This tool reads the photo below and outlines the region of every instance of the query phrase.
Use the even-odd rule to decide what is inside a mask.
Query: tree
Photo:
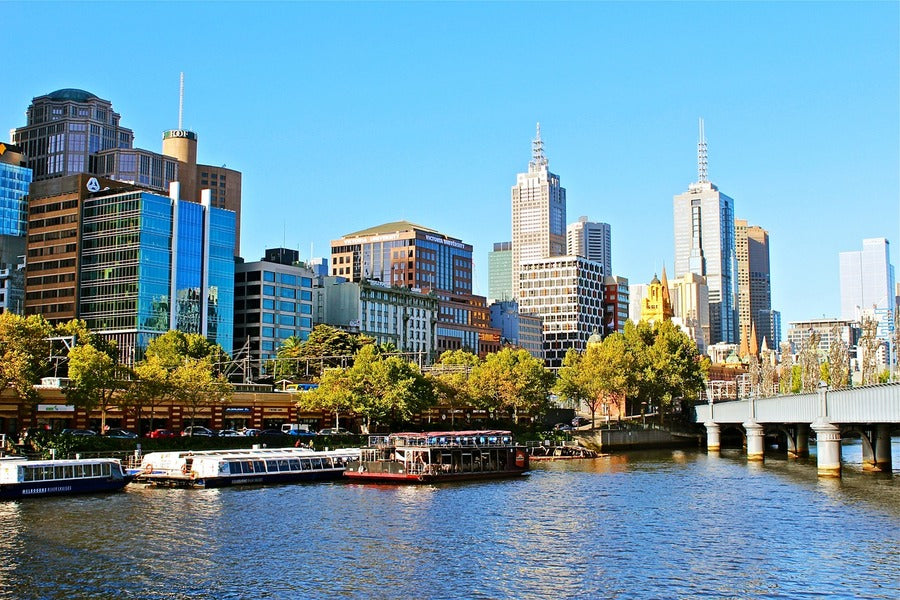
[[[221,347],[200,334],[186,333],[176,330],[170,330],[165,333],[151,340],[145,353],[145,360],[155,360],[164,368],[173,369],[191,359],[197,360],[208,359],[209,367],[219,373],[219,366],[227,361],[227,355]]]
[[[435,401],[435,393],[430,381],[423,376],[416,365],[396,356],[381,357],[373,345],[368,345],[361,348],[357,354],[350,374],[354,389],[358,391],[354,398],[353,410],[366,418],[368,430],[375,423],[387,421],[393,424],[408,421],[413,415],[433,406]]]
[[[781,361],[779,379],[779,390],[781,394],[788,394],[793,392],[793,356],[790,342],[785,341],[780,344]]]
[[[352,358],[363,345],[374,343],[373,339],[366,336],[354,335],[328,325],[320,324],[315,327],[306,341],[301,344],[284,344],[278,349],[279,374],[289,378],[308,378],[320,376],[326,368],[347,367],[352,364]]]
[[[40,379],[49,363],[49,345],[47,339],[52,334],[52,327],[39,315],[24,317],[4,311],[0,316],[0,391],[10,386],[19,397],[29,402],[35,402],[38,397],[33,387]]]
[[[106,430],[106,414],[116,395],[124,391],[130,378],[129,370],[125,366],[120,364],[106,352],[100,350],[89,344],[79,344],[70,350],[68,356],[70,382],[65,392],[67,398],[73,405],[90,413],[96,410],[101,411],[101,432]]]
[[[155,357],[143,361],[135,366],[133,379],[125,391],[117,397],[117,405],[123,410],[129,410],[133,412],[138,423],[138,433],[141,434],[140,427],[141,416],[146,408],[150,410],[150,420],[149,429],[153,431],[154,409],[172,397],[173,387],[169,372]]]
[[[804,341],[800,354],[799,359],[801,374],[801,392],[808,393],[816,391],[818,385],[821,380],[821,372],[818,351],[818,346],[820,338],[820,334],[812,330]]]
[[[882,342],[877,337],[877,322],[871,317],[866,316],[861,319],[860,325],[862,332],[858,344],[858,354],[861,354],[860,361],[862,365],[861,370],[861,380],[862,385],[870,385],[878,382],[877,367],[877,352]]]
[[[171,392],[173,400],[188,409],[190,424],[193,426],[199,406],[222,404],[227,404],[234,393],[232,387],[223,374],[214,374],[214,366],[210,357],[202,358],[186,358],[183,363],[175,368],[170,377]]]
[[[349,412],[354,404],[354,396],[355,390],[352,389],[350,377],[347,369],[333,368],[324,371],[318,379],[318,386],[299,395],[298,407],[304,410],[311,410],[331,412],[335,414],[335,426],[339,426],[339,420],[340,414]]]
[[[442,353],[438,361],[432,368],[428,376],[432,384],[437,404],[448,407],[451,417],[451,427],[455,427],[455,418],[456,412],[460,407],[472,405],[473,401],[468,383],[469,375],[472,369],[481,363],[481,359],[475,354],[462,350],[453,350]]]
[[[544,412],[550,406],[548,397],[553,381],[553,374],[544,368],[543,363],[522,349],[505,348],[496,353],[489,354],[483,362],[472,369],[469,381],[472,394],[476,403],[491,411],[507,410],[511,415],[516,424],[520,412],[527,412],[535,416]]]
[[[695,399],[702,388],[704,378],[703,365],[694,342],[670,321],[651,324],[643,321],[639,324],[627,323],[624,334],[625,347],[632,355],[634,362],[628,387],[632,390],[634,401],[631,406],[652,407],[654,403],[658,406],[661,423],[665,414],[680,410],[682,401]]]
[[[836,324],[831,331],[831,340],[828,353],[828,375],[827,380],[831,389],[841,389],[846,387],[848,383],[849,367],[849,352],[847,344],[844,342],[841,333],[841,328]]]

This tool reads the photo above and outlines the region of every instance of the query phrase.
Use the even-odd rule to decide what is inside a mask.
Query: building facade
[[[501,331],[501,344],[525,349],[534,357],[540,360],[544,360],[543,338],[543,321],[538,315],[520,313],[518,303],[514,301],[504,301],[490,304],[491,326]]]
[[[569,348],[581,351],[585,350],[588,339],[592,334],[603,330],[603,287],[602,264],[576,256],[558,256],[523,262],[519,285],[520,292],[519,307],[520,312],[539,315],[543,321],[545,361],[550,368],[559,368]]]
[[[548,160],[545,155],[538,122],[536,136],[532,144],[532,156],[527,172],[518,174],[516,184],[511,189],[512,223],[512,275],[513,297],[519,299],[519,285],[524,262],[562,255],[566,252],[566,189],[561,187],[559,177],[549,171]]]
[[[397,287],[403,287],[428,294],[433,292],[439,303],[438,321],[435,346],[438,354],[446,350],[466,349],[480,355],[499,350],[500,332],[490,327],[490,314],[484,297],[472,295],[472,246],[440,232],[404,221],[386,224],[350,234],[332,242],[331,274],[352,282],[379,281]]]
[[[863,309],[893,309],[895,281],[894,276],[894,267],[890,262],[889,241],[884,238],[863,239],[861,251],[840,252],[841,319],[859,321]]]
[[[620,276],[605,276],[604,281],[604,335],[617,332],[624,333],[625,324],[629,317],[630,300],[628,279]]]
[[[735,219],[735,248],[737,267],[739,328],[742,336],[750,337],[750,332],[755,329],[758,343],[765,339],[769,345],[774,340],[771,325],[771,292],[768,231],[758,226],[748,225],[747,220]],[[755,348],[750,352],[758,352],[760,348]]]
[[[661,280],[655,275],[648,286],[646,295],[644,296],[641,307],[640,320],[652,323],[660,323],[666,320],[671,320],[674,314],[670,297],[667,276],[664,267]]]
[[[83,204],[79,256],[78,317],[85,321],[89,329],[117,341],[121,360],[129,364],[141,359],[150,340],[171,329],[202,335],[231,354],[233,347],[234,274],[234,213],[212,207],[207,193],[199,204],[179,200],[179,184],[173,182],[169,197],[138,190],[117,193],[101,192],[84,199]]]
[[[512,242],[507,242],[493,243],[493,251],[488,254],[488,268],[489,272],[488,285],[488,303],[511,301],[513,297],[512,274]]]
[[[704,277],[692,273],[686,273],[682,277],[672,280],[669,287],[674,316],[672,320],[694,341],[700,354],[705,354],[709,345],[709,334],[710,328],[708,290]]]
[[[333,277],[325,277],[321,283],[324,323],[350,332],[363,334],[373,338],[380,344],[392,344],[399,351],[415,358],[419,364],[431,364],[436,357],[436,334],[439,304],[436,296],[407,288],[394,286],[377,281],[363,280],[359,282],[352,282]]]
[[[588,221],[588,217],[583,216],[576,222],[567,226],[567,255],[582,256],[603,265],[605,276],[612,274],[611,259],[611,226],[606,223]]]
[[[850,348],[856,347],[859,338],[860,332],[856,321],[843,319],[823,318],[804,321],[791,322],[787,335],[787,340],[791,345],[792,350],[795,354],[800,352],[812,333],[819,334],[818,349],[821,358],[827,357],[833,338],[833,329],[837,327],[842,341]]]
[[[701,120],[701,134],[698,146],[698,182],[691,184],[687,192],[674,196],[675,278],[680,277],[687,273],[692,273],[705,277],[709,292],[710,334],[711,343],[723,342],[733,343],[738,340],[736,267],[734,221],[734,202],[707,179],[707,163],[706,146]]]
[[[0,313],[8,311],[22,314],[24,307],[24,273],[26,252],[27,214],[27,205],[26,198],[32,178],[32,170],[25,166],[24,156],[20,147],[0,142]]]
[[[234,281],[234,350],[246,349],[253,365],[262,365],[268,360],[274,359],[280,346],[290,337],[306,340],[313,329],[313,309],[314,273],[305,267],[292,264],[296,259],[296,251],[285,249],[266,249],[264,260],[235,264]],[[293,252],[294,261],[290,260]]]

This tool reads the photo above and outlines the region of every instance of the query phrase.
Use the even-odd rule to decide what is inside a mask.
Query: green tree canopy
[[[432,384],[437,404],[450,408],[451,420],[451,426],[455,426],[455,415],[458,408],[474,404],[468,380],[472,369],[482,362],[478,356],[465,350],[449,350],[442,353],[438,360],[430,371],[428,377]]]
[[[482,363],[472,369],[469,379],[470,392],[476,404],[491,411],[509,411],[515,423],[520,412],[528,412],[534,415],[542,414],[549,406],[549,394],[553,381],[553,374],[544,367],[543,362],[530,355],[526,350],[520,349],[505,348],[496,353],[489,354]]]
[[[129,384],[130,373],[127,367],[119,364],[106,352],[88,344],[78,344],[69,351],[68,358],[70,382],[65,392],[68,401],[89,413],[99,409],[101,413],[101,430],[105,430],[106,422],[106,414],[116,395],[124,391]]]
[[[0,391],[11,386],[19,397],[30,402],[36,402],[37,394],[33,388],[44,374],[49,361],[50,348],[47,339],[52,333],[52,328],[41,315],[32,315],[25,317],[4,311],[0,316]]]
[[[307,379],[320,376],[326,368],[350,367],[352,358],[363,345],[375,343],[373,339],[367,336],[355,335],[328,325],[320,324],[315,327],[307,339],[301,343],[298,338],[289,338],[277,349],[278,365],[275,372],[277,378],[300,379]]]
[[[156,360],[163,368],[172,369],[183,364],[189,359],[208,359],[209,367],[219,371],[218,366],[227,361],[227,355],[221,347],[200,334],[186,333],[176,330],[170,330],[150,341],[145,354],[145,360]]]

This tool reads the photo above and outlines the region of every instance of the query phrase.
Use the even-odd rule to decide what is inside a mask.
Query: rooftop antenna
[[[708,181],[708,160],[707,143],[705,138],[703,118],[699,118],[699,123],[698,161],[698,183],[704,183]]]
[[[179,130],[183,129],[183,111],[184,89],[184,75],[182,71],[180,74],[180,82],[179,105],[178,128]]]
[[[532,143],[532,158],[530,165],[534,167],[543,166],[547,165],[547,159],[544,154],[543,143],[541,137],[541,130],[540,123],[537,121],[536,130],[536,136]]]

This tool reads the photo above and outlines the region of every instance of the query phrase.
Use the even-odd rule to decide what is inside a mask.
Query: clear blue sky
[[[345,3],[3,3],[0,14],[6,32],[0,122],[7,130],[22,125],[32,97],[65,87],[82,88],[111,101],[140,147],[160,151],[162,130],[177,127],[179,71],[186,72],[185,125],[199,134],[199,160],[243,171],[243,255],[252,261],[273,245],[299,248],[302,257],[329,255],[330,240],[380,223],[405,219],[445,232],[475,245],[476,293],[487,294],[487,256],[493,242],[510,239],[510,188],[527,164],[536,121],[540,121],[551,168],[567,189],[569,223],[583,215],[612,224],[614,271],[639,284],[673,263],[672,198],[696,179],[697,119],[705,118],[711,180],[735,200],[736,215],[770,231],[773,307],[782,311],[785,331],[790,320],[839,315],[838,252],[860,249],[863,237],[887,237],[892,245],[892,261],[900,272],[900,6],[897,2],[810,3]]]

